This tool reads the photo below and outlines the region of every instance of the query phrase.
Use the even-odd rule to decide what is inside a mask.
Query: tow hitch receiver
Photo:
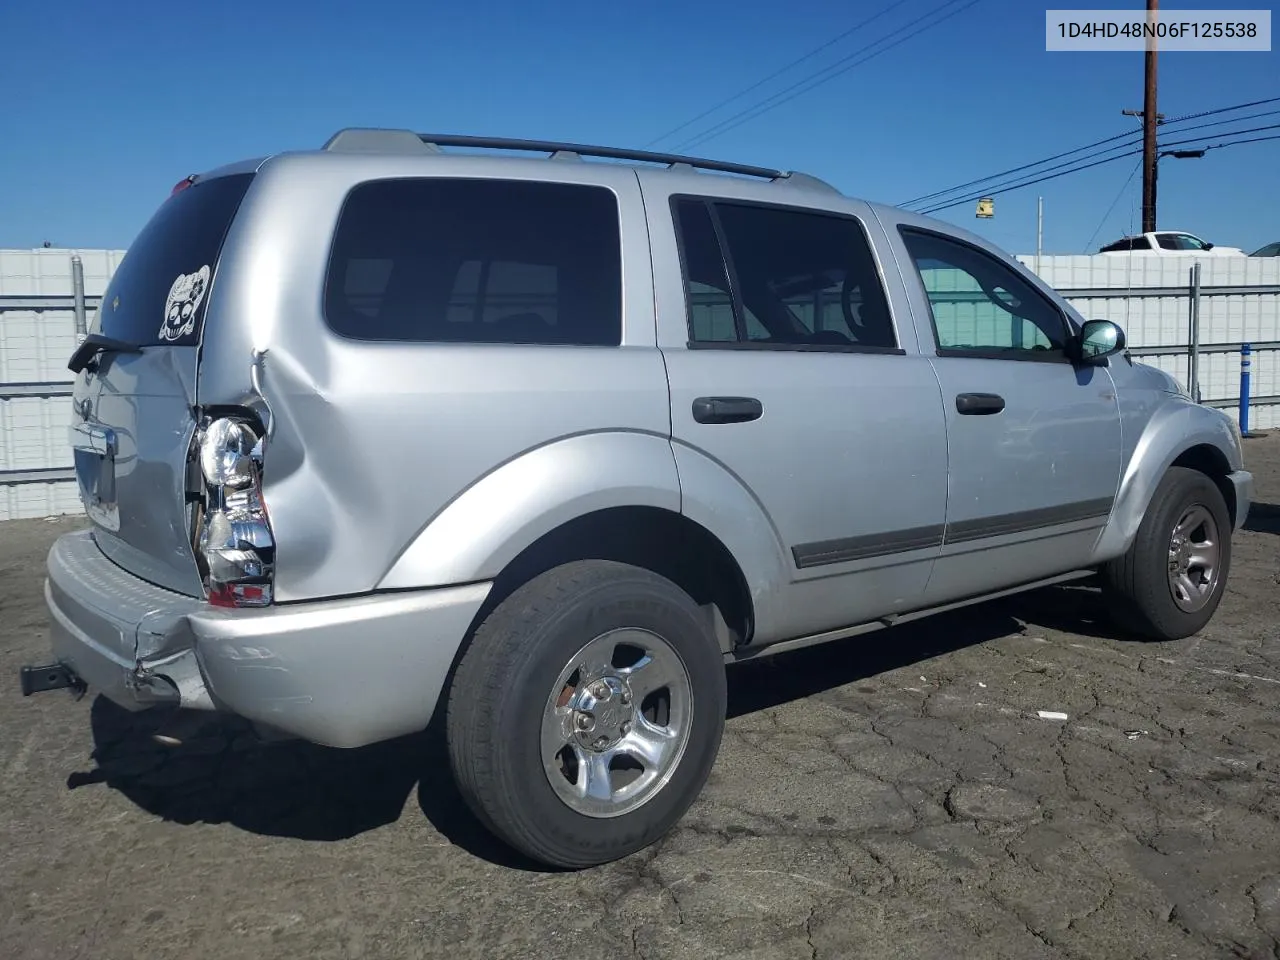
[[[44,666],[23,666],[20,670],[20,678],[21,690],[24,697],[36,693],[58,689],[69,688],[77,695],[77,699],[85,694],[87,685],[64,664],[58,663]]]

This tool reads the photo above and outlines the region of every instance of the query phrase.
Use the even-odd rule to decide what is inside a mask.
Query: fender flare
[[[682,513],[718,539],[734,558],[746,584],[752,607],[752,644],[780,639],[786,632],[786,613],[783,601],[786,590],[792,579],[790,561],[780,536],[765,510],[746,485],[723,464],[699,450],[676,441],[672,443],[682,491]]]
[[[612,431],[574,435],[528,450],[500,465],[462,491],[424,524],[380,580],[377,589],[409,589],[492,580],[525,548],[564,523],[590,513],[614,507],[650,506],[680,512],[680,486],[669,441],[665,436],[635,432]]]
[[[1152,417],[1136,442],[1121,479],[1110,519],[1095,549],[1096,559],[1105,560],[1121,555],[1129,548],[1149,507],[1156,488],[1168,470],[1179,457],[1195,447],[1208,446],[1222,454],[1231,470],[1242,469],[1239,444],[1228,419],[1216,411],[1188,401],[1163,404]]]
[[[501,465],[468,487],[421,527],[381,579],[377,589],[416,589],[493,579],[527,547],[564,524],[588,514],[616,507],[649,506],[681,514],[720,541],[741,571],[749,593],[754,636],[769,639],[784,626],[781,599],[791,578],[785,550],[768,516],[743,483],[726,468],[697,450],[656,435],[633,432],[600,432],[564,438],[532,449]]]

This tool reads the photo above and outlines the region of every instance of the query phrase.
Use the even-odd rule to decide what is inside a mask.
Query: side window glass
[[[376,317],[378,309],[387,286],[393,264],[390,259],[350,259],[347,264],[344,291],[350,308],[368,317]]]
[[[699,342],[895,348],[897,343],[884,292],[865,236],[855,220],[819,214],[732,203],[716,203],[715,210],[731,256],[726,259],[707,203],[682,199],[676,203],[692,339]],[[731,283],[727,259],[734,265]]]
[[[685,290],[691,340],[701,342],[736,342],[738,338],[727,271],[708,209],[703,202],[692,200],[679,200],[675,206],[677,227],[684,267]]]
[[[477,309],[480,304],[480,281],[483,264],[477,260],[468,260],[461,263],[453,279],[452,291],[446,307],[446,322],[452,324],[469,324],[475,320]]]
[[[617,346],[621,341],[622,315],[621,249],[617,200],[609,189],[592,186],[518,181],[423,178],[367,181],[352,189],[339,219],[325,289],[325,317],[332,330],[344,336],[364,340],[426,342],[525,343]]]
[[[737,340],[732,301],[727,289],[710,285],[697,280],[688,280],[687,285],[687,296],[694,341],[733,342]]]
[[[1157,234],[1157,242],[1162,249],[1174,250],[1185,249],[1179,241],[1178,235],[1164,234]]]
[[[929,300],[939,351],[963,353],[1057,357],[1064,354],[1067,329],[1060,311],[1019,274],[996,259],[972,247],[931,234],[903,230],[903,239],[918,271]]]
[[[1142,249],[1144,250],[1152,248],[1147,237],[1143,236],[1133,240],[1130,249]]]
[[[481,323],[525,324],[532,330],[545,327],[549,334],[558,324],[558,269],[554,263],[532,263],[496,260],[490,263],[482,290],[483,311],[481,315]]]
[[[857,220],[825,214],[725,202],[716,205],[743,307],[759,321],[747,330],[750,339],[761,343],[883,348],[897,348],[897,340],[885,294],[866,236]]]

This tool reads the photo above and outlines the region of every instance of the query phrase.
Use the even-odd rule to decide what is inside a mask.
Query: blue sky
[[[673,149],[717,122],[875,42],[962,6],[959,0],[930,17],[943,0],[910,0],[759,89],[657,144],[651,141],[890,5],[890,0],[854,4],[824,0],[615,3],[476,0],[462,4],[235,0],[202,7],[142,0],[125,4],[83,0],[8,0],[0,6],[0,79],[7,94],[0,110],[0,246],[124,247],[181,176],[242,157],[317,146],[342,126],[381,126]],[[1142,108],[1142,53],[1049,53],[1044,50],[1045,5],[1015,0],[980,0],[936,26],[770,111],[687,148],[690,153],[813,172],[853,195],[897,203],[1136,128],[1120,110]],[[1204,159],[1161,162],[1159,226],[1192,230],[1218,243],[1251,249],[1280,238],[1280,139],[1210,151]],[[1133,157],[998,197],[993,221],[975,220],[972,203],[941,213],[1016,252],[1034,252],[1036,195],[1045,197],[1045,253],[1082,253],[1137,227],[1140,190]],[[1172,117],[1280,95],[1280,50],[1262,53],[1161,53],[1159,111]],[[1201,0],[1163,9],[1232,9],[1252,5]],[[1137,9],[1141,3],[1096,2],[1052,7]],[[1275,114],[1237,126],[1280,123]],[[1228,125],[1185,136],[1227,132]]]

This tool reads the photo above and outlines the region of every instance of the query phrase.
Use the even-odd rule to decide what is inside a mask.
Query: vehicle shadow
[[[200,726],[175,745],[158,743],[154,735],[172,722],[173,716],[154,710],[133,714],[98,696],[90,707],[94,768],[69,775],[68,789],[103,783],[153,815],[179,823],[228,823],[253,833],[318,841],[344,840],[398,820],[417,785],[417,805],[435,829],[451,843],[484,860],[516,869],[546,871],[497,841],[471,814],[451,779],[439,714],[427,731],[355,750],[332,749],[297,741],[262,743],[241,720],[214,715],[198,715]],[[1117,636],[1105,628],[1095,591],[1073,586],[1048,588],[939,615],[888,630],[781,654],[729,670],[729,717],[737,717],[859,681],[945,653],[1006,636],[1052,627],[1086,635]]]
[[[1264,502],[1254,502],[1242,528],[1247,531],[1274,534],[1280,535],[1280,505]]]
[[[1084,636],[1124,641],[1127,637],[1107,619],[1100,592],[1089,584],[1048,587],[975,605],[874,632],[743,663],[730,670],[729,717],[740,716],[858,682],[947,653],[1011,635],[1034,635],[1047,628]]]
[[[453,783],[438,719],[426,731],[350,751],[293,740],[263,741],[240,719],[218,715],[186,716],[184,721],[201,725],[175,746],[158,742],[153,735],[168,728],[176,715],[171,711],[128,712],[99,695],[90,708],[94,769],[70,774],[68,789],[103,783],[153,815],[178,823],[228,823],[251,833],[315,841],[343,841],[399,820],[417,785],[418,803],[430,822],[449,841],[488,861],[514,868],[539,869],[499,842],[473,818]]]

